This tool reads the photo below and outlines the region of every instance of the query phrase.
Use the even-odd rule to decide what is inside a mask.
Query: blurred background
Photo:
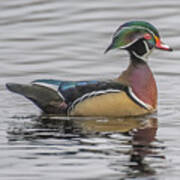
[[[19,180],[24,179],[79,179],[129,179],[133,178],[140,179],[179,179],[180,171],[180,143],[179,139],[180,117],[180,86],[179,82],[180,74],[180,35],[180,4],[178,0],[151,1],[111,0],[67,0],[27,0],[2,0],[0,4],[0,99],[0,113],[1,117],[0,124],[0,179],[6,180],[15,179]],[[40,111],[28,101],[22,97],[7,91],[5,87],[6,82],[28,83],[35,79],[43,78],[71,80],[110,79],[118,76],[127,67],[129,58],[127,52],[115,50],[104,55],[104,51],[109,44],[113,33],[123,23],[132,20],[144,20],[150,22],[158,28],[163,40],[173,48],[173,52],[154,51],[148,60],[157,81],[159,92],[159,104],[158,113],[152,116],[138,119],[121,119],[117,120],[111,119],[70,119],[57,117],[52,120],[42,117]],[[142,141],[141,137],[145,137],[146,141]]]

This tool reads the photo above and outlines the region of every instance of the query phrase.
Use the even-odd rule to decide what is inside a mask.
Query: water
[[[179,50],[180,4],[178,0],[151,1],[147,2],[143,1],[118,0],[93,0],[89,1],[81,0],[58,1],[32,0],[27,1],[23,0],[6,1],[0,1],[0,63],[1,67],[0,76],[0,113],[1,117],[0,124],[0,179],[7,180],[26,180],[30,179],[39,180],[59,179],[66,180],[95,179],[111,180],[128,179],[179,179],[180,171],[180,142],[179,138],[180,118],[180,87],[179,83],[180,55]],[[173,47],[173,53],[156,51],[151,56],[149,63],[155,75],[159,91],[159,103],[158,113],[147,117],[124,119],[67,118],[53,117],[48,117],[41,115],[40,111],[28,101],[22,97],[7,91],[3,85],[7,82],[27,83],[35,79],[44,78],[56,78],[68,80],[109,79],[118,76],[128,63],[128,57],[126,52],[113,51],[106,55],[102,54],[110,42],[112,34],[119,25],[133,19],[146,20],[157,26],[165,42]]]

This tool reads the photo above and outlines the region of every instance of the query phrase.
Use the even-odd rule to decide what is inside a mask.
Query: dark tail
[[[24,96],[30,100],[39,107],[42,111],[46,113],[59,114],[63,114],[65,113],[64,110],[60,109],[60,104],[61,104],[63,100],[62,99],[55,90],[42,86],[33,84],[27,85],[23,84],[10,83],[6,84],[7,89],[11,91],[19,94]]]

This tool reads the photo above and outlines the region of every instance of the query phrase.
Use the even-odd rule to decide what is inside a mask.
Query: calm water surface
[[[180,74],[180,4],[179,0],[150,1],[110,0],[88,0],[50,0],[7,0],[0,2],[0,68],[0,117],[0,180],[42,180],[56,179],[69,180],[100,179],[104,180],[141,179],[157,180],[162,179],[179,179],[180,173],[180,88],[179,82]],[[68,80],[103,79],[117,77],[128,64],[128,57],[125,51],[113,51],[106,55],[102,54],[110,42],[112,34],[119,25],[133,19],[146,20],[158,27],[165,42],[173,47],[174,51],[170,53],[156,50],[152,55],[149,63],[155,74],[159,91],[159,104],[158,113],[147,117],[122,119],[84,118],[77,118],[49,117],[42,115],[40,111],[28,101],[22,97],[7,91],[3,85],[7,82],[27,83],[37,78],[56,78]]]

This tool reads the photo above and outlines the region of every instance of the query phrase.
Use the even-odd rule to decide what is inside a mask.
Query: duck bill
[[[159,39],[156,39],[156,43],[155,47],[158,49],[159,49],[167,51],[173,51],[173,49],[164,43]]]

